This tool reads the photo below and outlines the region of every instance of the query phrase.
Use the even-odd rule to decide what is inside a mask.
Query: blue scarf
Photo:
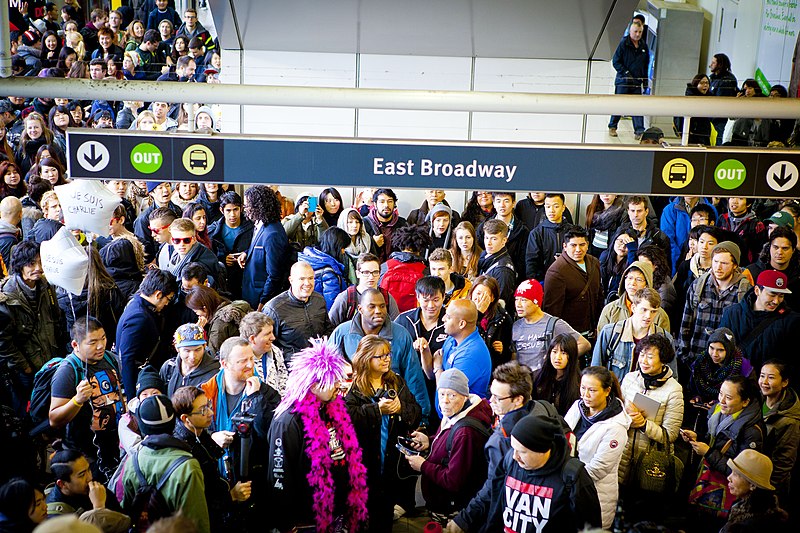
[[[215,431],[232,430],[231,418],[240,411],[243,400],[245,396],[244,390],[235,407],[229,415],[223,375],[224,370],[220,370],[215,378],[218,390],[217,399],[215,407],[215,418],[214,425]],[[219,470],[225,477],[225,459],[228,455],[227,449],[224,457],[219,460]]]

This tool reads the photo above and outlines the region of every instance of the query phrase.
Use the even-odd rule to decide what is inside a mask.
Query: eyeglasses
[[[179,244],[187,244],[187,245],[191,243],[193,239],[193,237],[180,238],[174,238],[174,236],[171,240],[172,243],[176,245]]]
[[[626,281],[636,282],[634,283],[642,284],[646,283],[646,280],[640,277],[628,277],[627,276]]]
[[[392,357],[392,354],[393,353],[390,352],[380,355],[371,356],[372,359],[388,360],[389,359]]]
[[[380,275],[380,270],[368,271],[364,270],[360,270],[359,273],[364,276],[367,277],[376,277]]]
[[[193,411],[189,414],[194,415],[205,415],[213,412],[213,405],[211,401],[207,403],[197,411]]]
[[[150,226],[148,228],[152,233],[157,234],[158,234],[168,228],[169,228],[170,224],[157,228]]]
[[[501,401],[509,399],[513,397],[513,395],[511,395],[504,397],[498,397],[497,395],[491,394],[490,397],[490,401]]]

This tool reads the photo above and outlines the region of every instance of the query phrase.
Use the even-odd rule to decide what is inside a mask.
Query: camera
[[[232,430],[235,433],[234,440],[229,449],[233,477],[232,482],[243,481],[250,479],[250,454],[253,442],[253,426],[256,416],[246,411],[235,414],[231,419]]]
[[[374,398],[377,400],[385,399],[394,400],[397,396],[397,391],[393,389],[388,389],[380,388],[376,390]]]

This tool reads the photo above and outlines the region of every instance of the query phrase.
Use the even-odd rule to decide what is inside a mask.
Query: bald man
[[[17,197],[9,196],[0,201],[0,254],[4,264],[3,273],[5,274],[6,269],[10,264],[11,249],[19,242],[21,233],[18,227],[22,217],[22,203]]]
[[[476,394],[482,398],[487,398],[492,368],[491,358],[487,347],[477,328],[478,311],[472,300],[455,300],[450,303],[443,317],[444,330],[448,337],[441,350],[432,355],[426,343],[421,346],[423,369],[430,379],[437,378],[443,371],[453,368],[461,370],[468,377],[470,393]]]
[[[314,270],[307,262],[298,261],[291,267],[289,279],[290,288],[272,299],[263,307],[263,312],[272,318],[274,322],[275,344],[284,351],[284,359],[288,363],[294,353],[309,346],[308,338],[327,336],[333,331],[333,326],[328,317],[324,296],[314,291]]]

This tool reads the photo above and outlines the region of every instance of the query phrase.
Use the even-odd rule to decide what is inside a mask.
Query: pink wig
[[[327,344],[327,337],[317,338],[309,339],[311,346],[293,355],[289,364],[289,373],[285,393],[274,414],[275,419],[284,412],[289,410],[307,395],[315,385],[323,389],[335,387],[338,382],[344,380],[346,376],[346,361],[336,348]]]

